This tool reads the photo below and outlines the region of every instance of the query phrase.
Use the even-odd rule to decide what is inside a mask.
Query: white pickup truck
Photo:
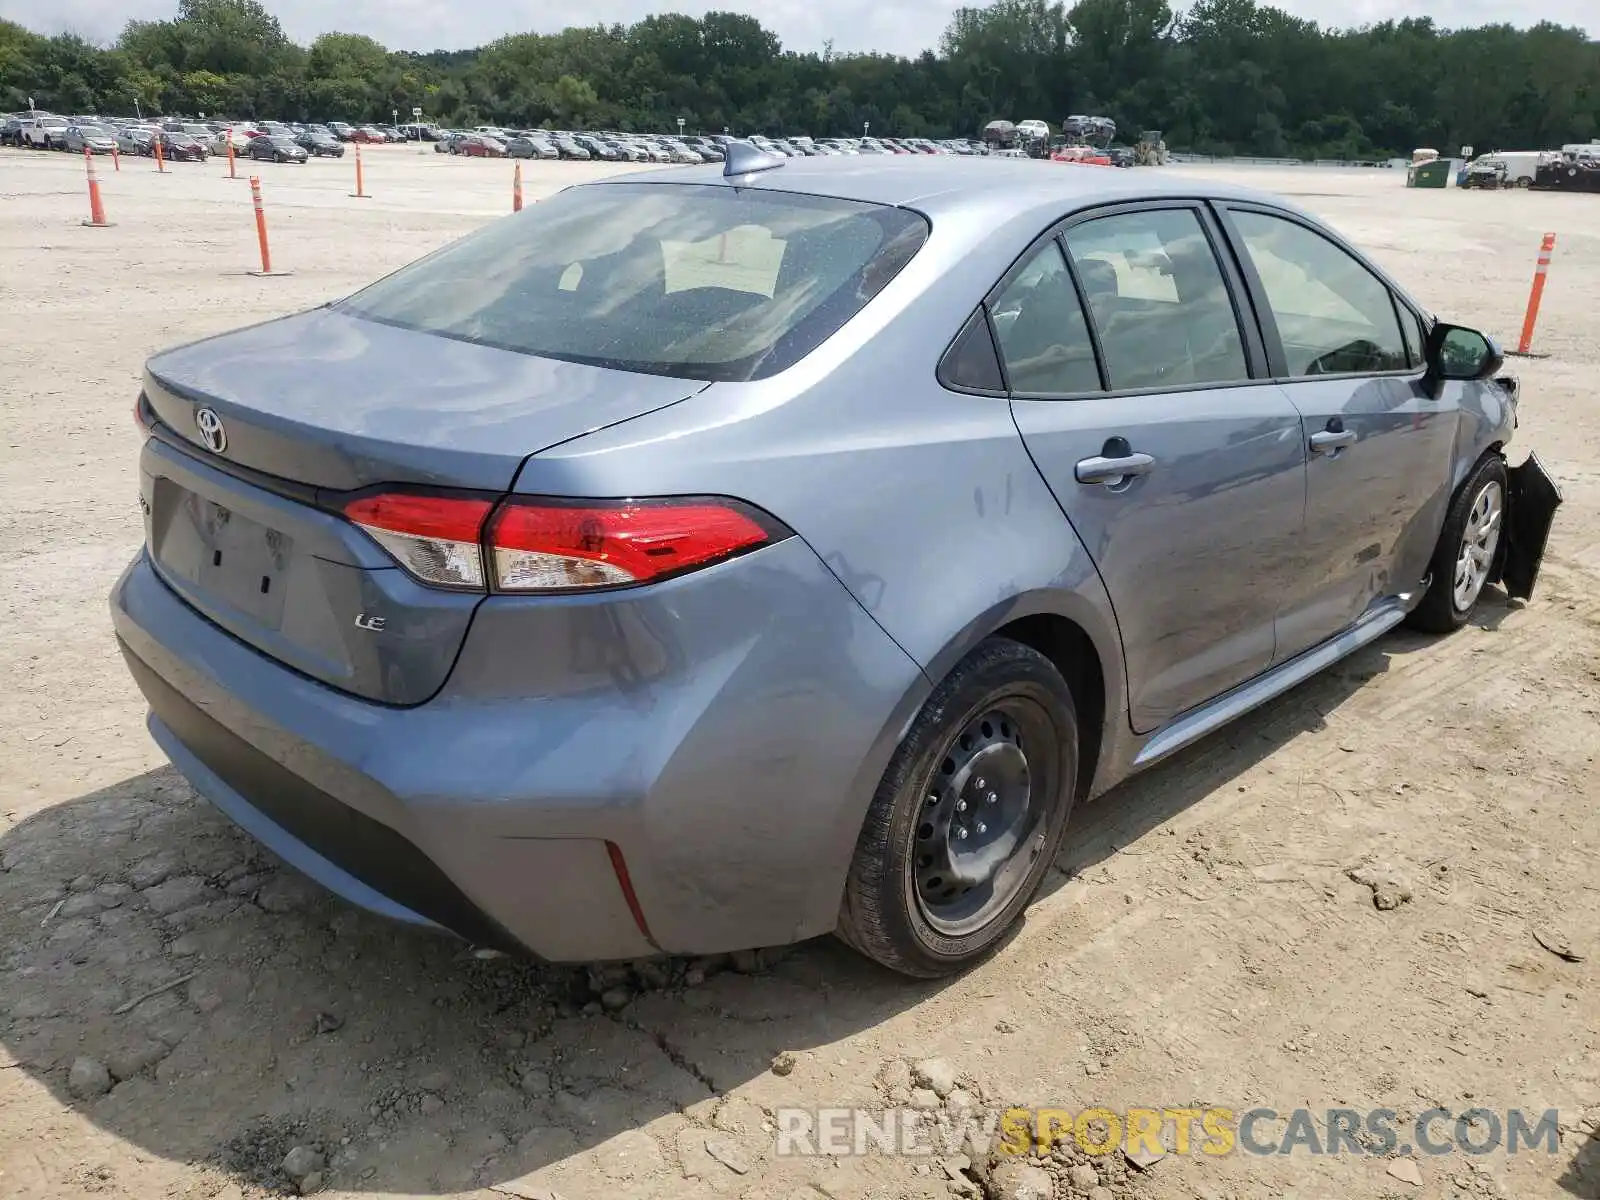
[[[24,122],[21,133],[23,145],[32,149],[64,149],[68,122],[65,118],[54,116],[38,116],[29,121]]]

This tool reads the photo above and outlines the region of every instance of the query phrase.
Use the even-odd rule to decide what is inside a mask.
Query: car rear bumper
[[[284,859],[351,901],[399,920],[444,927],[478,944],[521,947],[548,960],[573,961],[719,951],[792,941],[831,930],[861,819],[902,728],[926,693],[926,679],[799,539],[793,539],[676,581],[609,597],[489,598],[481,607],[450,681],[428,704],[400,709],[358,699],[299,675],[240,642],[196,613],[161,581],[142,551],[117,583],[110,600],[117,637],[151,709],[151,734],[198,791]]]

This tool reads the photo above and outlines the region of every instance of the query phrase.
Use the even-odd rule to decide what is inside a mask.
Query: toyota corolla
[[[1437,319],[1333,230],[1280,198],[1180,177],[929,156],[781,159],[733,142],[726,163],[572,187],[323,308],[163,352],[149,360],[138,405],[146,542],[111,595],[116,637],[149,704],[153,737],[199,792],[288,861],[358,905],[485,944],[565,961],[716,952],[837,933],[867,955],[911,976],[947,974],[985,955],[1015,922],[1070,833],[1071,809],[1402,624],[1444,634],[1466,622],[1490,583],[1529,596],[1559,495],[1535,458],[1507,466],[1519,395],[1487,336]]]

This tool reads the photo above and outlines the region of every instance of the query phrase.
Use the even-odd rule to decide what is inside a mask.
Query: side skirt
[[[1147,767],[1287,691],[1385,634],[1403,621],[1413,598],[1409,592],[1378,603],[1341,633],[1169,722],[1146,740],[1132,762],[1133,770]]]

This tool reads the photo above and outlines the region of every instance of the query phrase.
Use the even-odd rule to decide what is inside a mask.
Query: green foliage
[[[909,59],[891,55],[787,52],[757,19],[740,13],[658,14],[635,23],[506,36],[473,51],[392,52],[366,35],[328,32],[305,49],[292,44],[260,0],[180,0],[173,20],[129,22],[115,46],[104,50],[70,36],[46,38],[0,20],[0,110],[25,108],[29,97],[55,112],[146,112],[252,118],[383,120],[419,105],[432,121],[672,131],[681,116],[692,132],[858,134],[866,121],[881,135],[973,135],[991,118],[1060,120],[1075,112],[1113,116],[1128,141],[1146,128],[1161,128],[1173,147],[1205,151],[1352,158],[1404,154],[1416,146],[1536,149],[1600,136],[1600,46],[1579,31],[1544,23],[1523,31],[1504,25],[1449,31],[1421,17],[1351,29],[1328,29],[1252,0],[1197,0],[1181,15],[1163,0],[1004,0],[956,10],[937,50]]]

